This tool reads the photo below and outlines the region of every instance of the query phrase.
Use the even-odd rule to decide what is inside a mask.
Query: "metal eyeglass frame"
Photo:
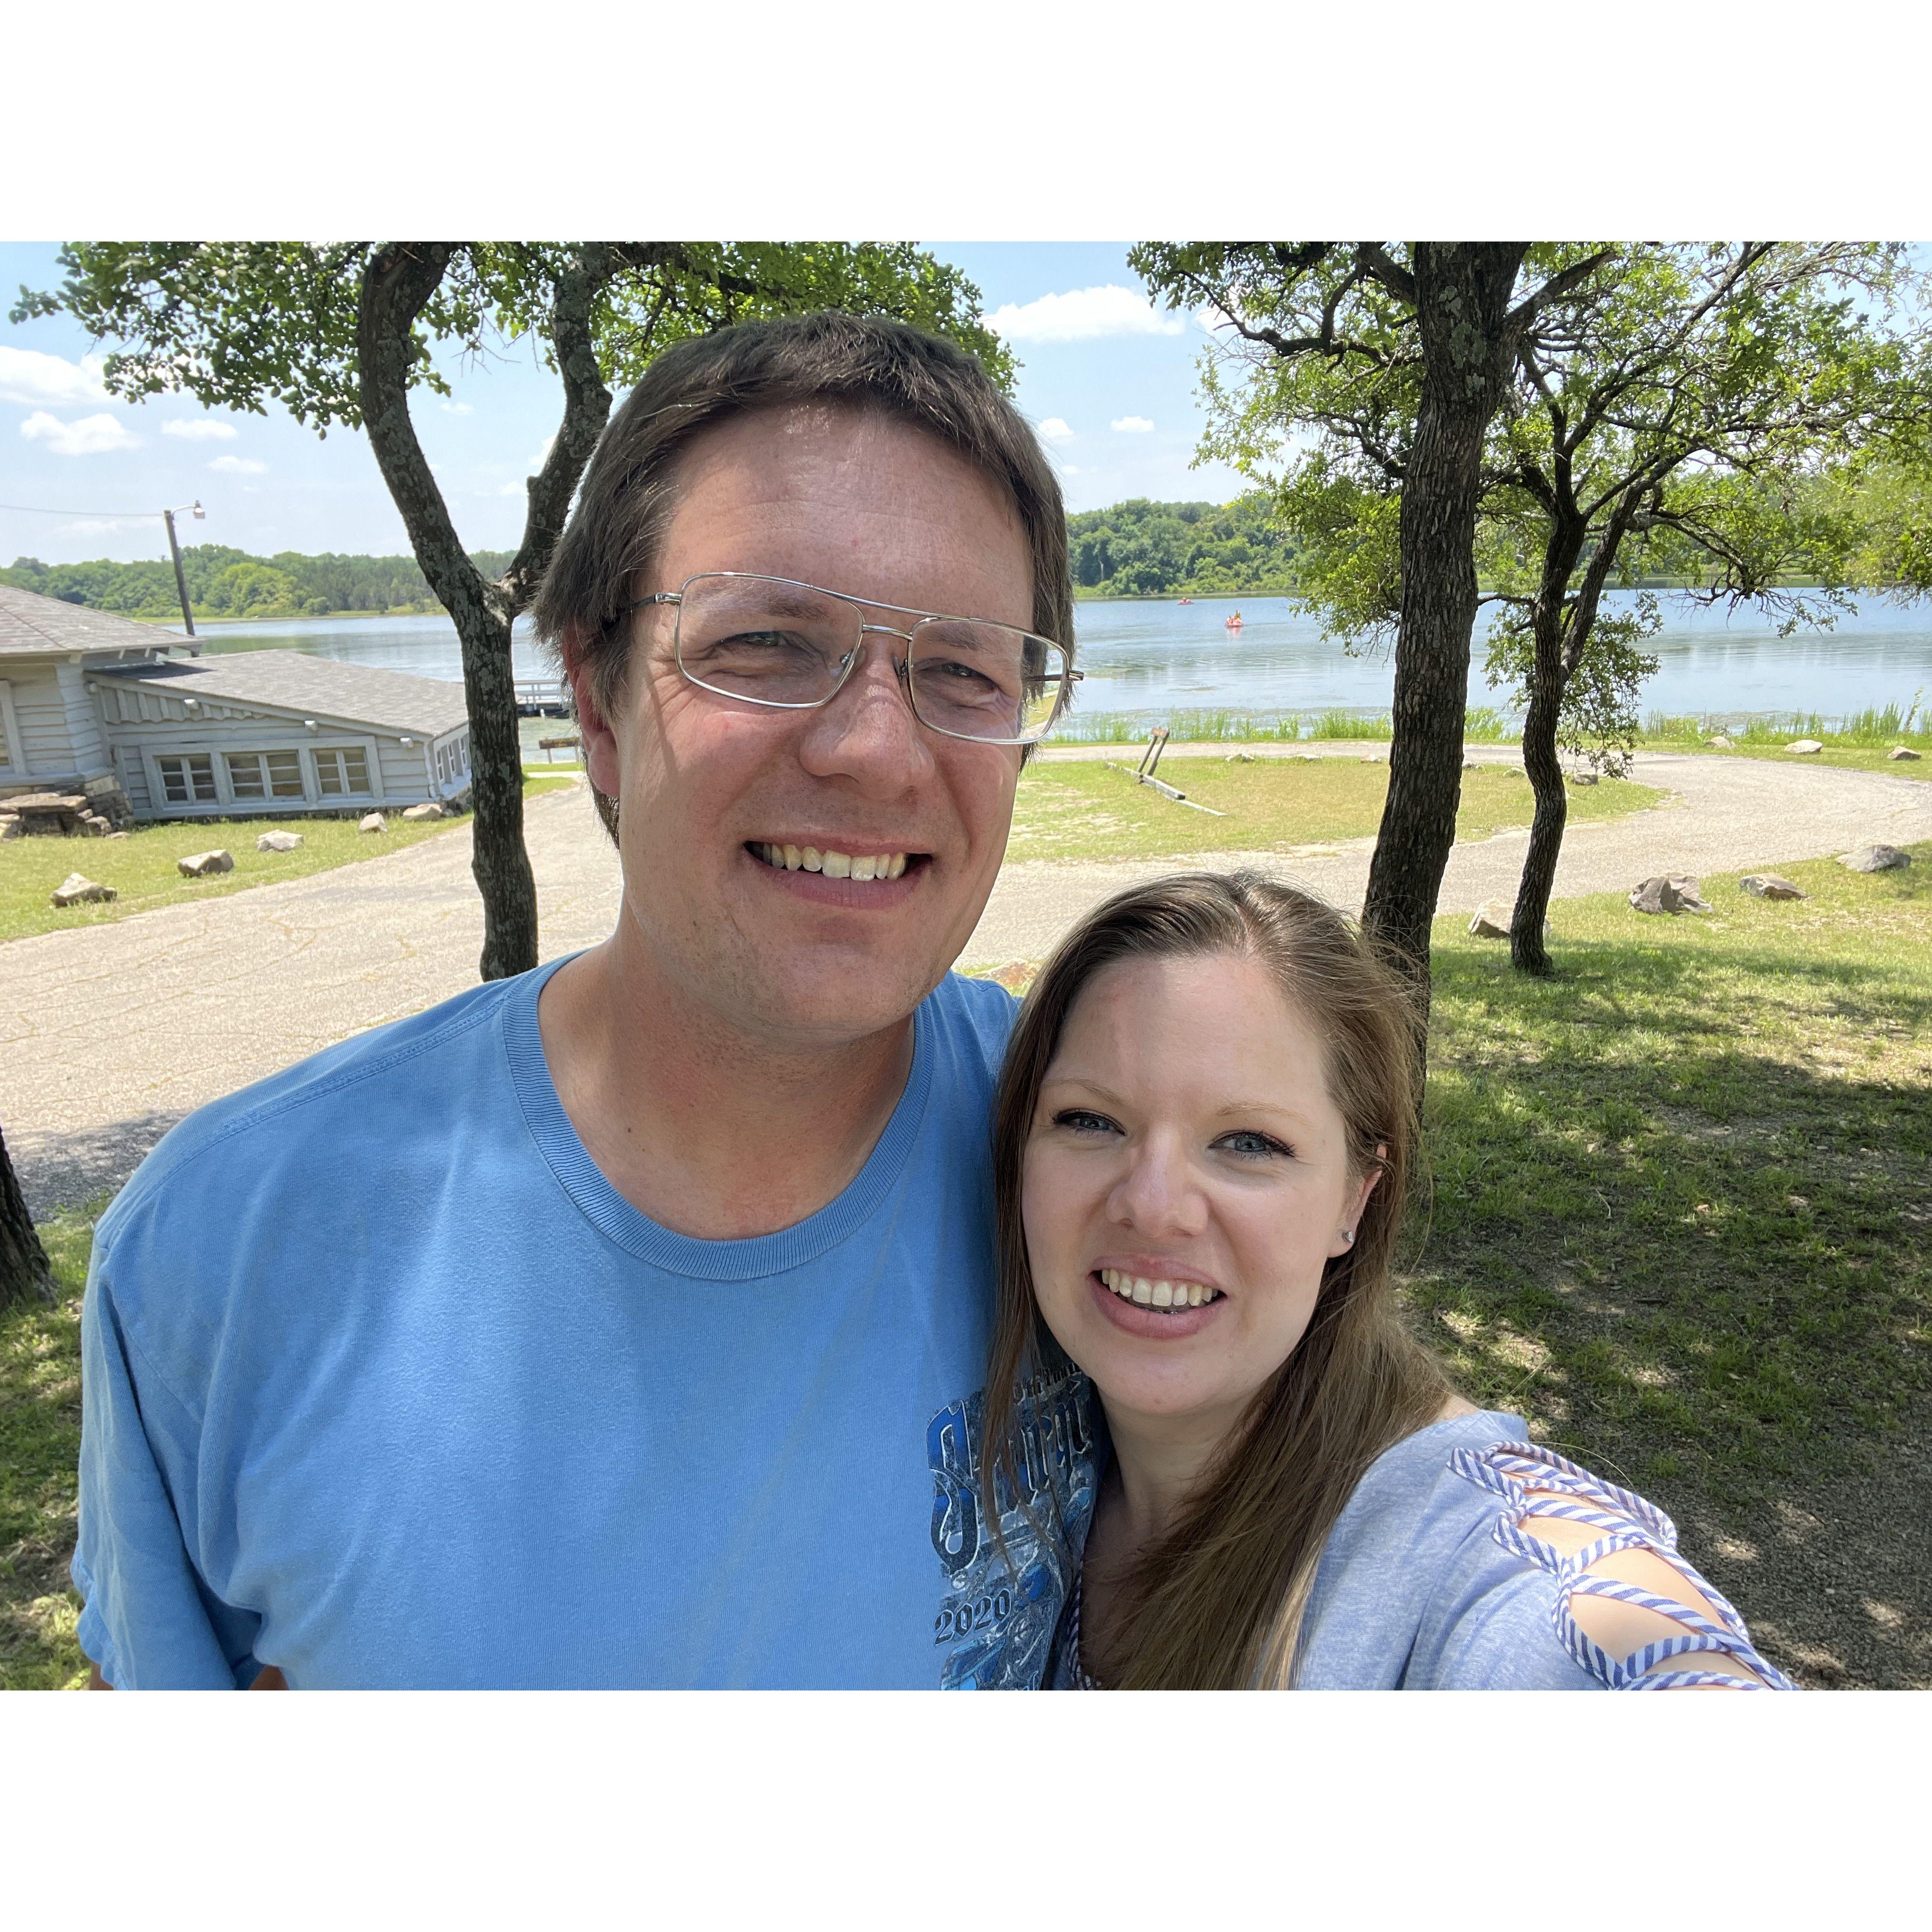
[[[622,606],[620,616],[643,608],[667,605],[680,608],[680,615],[674,631],[674,655],[680,674],[695,687],[737,702],[764,708],[799,710],[822,708],[837,696],[862,657],[866,636],[873,632],[898,638],[909,646],[908,657],[894,659],[894,670],[913,716],[924,728],[964,742],[1005,746],[1028,746],[1041,742],[1061,718],[1070,700],[1072,687],[1084,674],[1068,662],[1059,679],[1060,688],[1048,722],[1036,735],[1024,737],[994,737],[950,730],[928,722],[920,712],[910,682],[910,654],[914,640],[912,632],[860,621],[859,645],[846,656],[832,688],[822,698],[805,704],[758,698],[705,682],[683,666],[681,644],[681,608],[688,584],[703,578],[767,582],[814,592],[859,608],[888,611],[913,616],[922,622],[934,621],[994,624],[1034,640],[1071,659],[1067,647],[1019,626],[897,606],[766,573],[710,571],[693,573],[676,592],[652,593]]]

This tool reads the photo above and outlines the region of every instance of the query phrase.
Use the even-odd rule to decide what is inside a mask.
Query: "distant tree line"
[[[1226,505],[1130,500],[1104,509],[1078,513],[1068,519],[1073,579],[1079,594],[1090,597],[1233,594],[1291,594],[1294,590],[1294,542],[1270,523],[1267,496],[1255,492]]]
[[[340,612],[432,612],[442,608],[414,557],[284,552],[263,558],[226,545],[204,544],[184,549],[182,567],[194,615],[211,620],[317,616]],[[0,583],[66,602],[140,619],[178,620],[179,603],[171,564],[166,559],[124,562],[105,560],[51,566],[24,556],[0,574]],[[509,552],[473,553],[471,561],[485,574],[499,574],[509,566]]]

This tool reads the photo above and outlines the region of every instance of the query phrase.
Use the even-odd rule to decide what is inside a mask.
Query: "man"
[[[1025,1494],[1001,1498],[1005,1557],[977,1508],[979,1396],[990,1305],[988,1108],[1012,1005],[1000,988],[949,975],[989,895],[1004,848],[1020,762],[1070,688],[1070,593],[1059,493],[1028,427],[965,356],[901,326],[824,316],[728,330],[662,356],[607,430],[538,608],[576,693],[590,776],[624,872],[618,928],[602,946],[353,1041],[193,1116],[158,1148],[100,1224],[87,1302],[79,1584],[82,1645],[110,1685],[1018,1685],[1036,1682],[1066,1580],[1050,1520],[1091,1504],[1088,1414],[1073,1381],[1036,1383],[1015,1460]]]

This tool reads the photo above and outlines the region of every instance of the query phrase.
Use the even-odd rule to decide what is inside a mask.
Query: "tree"
[[[1881,244],[1537,244],[1526,266],[1564,294],[1526,322],[1482,458],[1474,554],[1498,616],[1489,641],[1491,679],[1513,682],[1525,710],[1524,758],[1536,800],[1532,836],[1512,924],[1513,962],[1532,974],[1550,970],[1542,934],[1568,812],[1558,747],[1587,752],[1598,765],[1620,771],[1635,736],[1638,689],[1657,663],[1640,648],[1661,620],[1654,596],[1624,610],[1606,611],[1603,593],[1666,574],[1687,578],[1706,601],[1752,602],[1786,626],[1828,622],[1870,548],[1872,489],[1820,487],[1863,449],[1917,448],[1928,417],[1922,331],[1898,330],[1861,310],[1861,301],[1888,305],[1910,284],[1902,251]],[[1396,538],[1420,406],[1415,392],[1385,384],[1352,398],[1353,413],[1277,479],[1276,513],[1299,540],[1305,591],[1337,634],[1360,638],[1398,620],[1406,562]],[[1280,403],[1263,386],[1238,394],[1210,382],[1220,444],[1256,468],[1280,448]],[[1815,592],[1789,585],[1799,572],[1823,580]],[[1910,560],[1909,523],[1892,547]]]
[[[536,890],[523,837],[521,756],[509,649],[513,621],[530,603],[562,531],[572,495],[612,407],[611,385],[633,383],[655,353],[674,340],[736,321],[821,308],[892,316],[956,338],[1006,385],[1012,366],[998,339],[978,320],[979,292],[961,274],[908,245],[592,242],[580,243],[387,242],[366,243],[71,244],[62,253],[67,280],[55,292],[22,292],[11,319],[68,310],[98,338],[120,344],[104,364],[106,387],[130,398],[184,389],[206,406],[262,413],[272,400],[322,434],[337,424],[364,430],[425,578],[453,620],[461,644],[476,808],[472,865],[485,910],[482,976],[496,978],[534,968],[538,960]],[[562,422],[538,472],[529,479],[524,538],[506,569],[489,578],[466,555],[410,418],[412,390],[448,391],[436,350],[480,356],[494,340],[536,335],[565,393]]]
[[[0,1311],[28,1299],[51,1304],[56,1298],[48,1258],[34,1227],[3,1139],[0,1136]]]
[[[1365,487],[1360,471],[1402,485],[1395,520],[1400,560],[1390,784],[1364,901],[1364,928],[1413,984],[1426,1029],[1430,923],[1454,837],[1460,790],[1468,673],[1478,596],[1474,542],[1485,442],[1514,369],[1518,343],[1540,316],[1560,308],[1595,265],[1590,256],[1520,285],[1529,248],[1517,242],[1141,244],[1129,258],[1136,272],[1171,307],[1208,308],[1232,334],[1229,355],[1249,379],[1247,405],[1203,445],[1260,478],[1279,457],[1285,434],[1312,430],[1324,458],[1344,488]],[[1210,405],[1227,394],[1210,363],[1204,385]]]
[[[1863,311],[1864,300],[1888,308],[1912,282],[1902,249],[1883,244],[1738,244],[1620,246],[1598,268],[1557,326],[1531,329],[1520,345],[1515,382],[1501,418],[1484,513],[1501,618],[1492,638],[1491,673],[1514,676],[1524,706],[1523,760],[1536,799],[1531,836],[1511,926],[1512,963],[1534,975],[1551,971],[1543,933],[1568,814],[1559,742],[1622,769],[1635,733],[1637,690],[1657,663],[1636,647],[1660,622],[1654,596],[1631,614],[1604,614],[1602,592],[1664,563],[1693,578],[1703,600],[1753,603],[1790,628],[1831,622],[1859,534],[1856,504],[1821,505],[1807,480],[1874,445],[1916,435],[1932,398],[1918,373],[1912,335]],[[1821,575],[1822,590],[1808,594],[1782,581],[1794,569]]]

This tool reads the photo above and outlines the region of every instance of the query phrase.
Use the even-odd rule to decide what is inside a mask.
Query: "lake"
[[[1092,602],[1076,607],[1078,658],[1085,674],[1077,716],[1125,715],[1152,722],[1186,710],[1232,710],[1264,716],[1339,710],[1364,716],[1384,713],[1390,705],[1394,664],[1385,649],[1348,656],[1283,598],[1203,598],[1188,606],[1171,602]],[[1786,639],[1755,613],[1706,610],[1664,593],[1665,629],[1646,646],[1660,662],[1643,692],[1640,709],[1740,724],[1750,716],[1815,712],[1831,718],[1892,704],[1906,708],[1921,689],[1932,694],[1932,602],[1900,606],[1872,599],[1828,632],[1802,631]],[[460,680],[458,640],[448,618],[435,616],[274,621],[208,626],[203,639],[209,652],[288,647],[440,679]],[[555,675],[523,620],[512,641],[516,676],[534,680]],[[1487,616],[1479,616],[1469,701],[1505,708],[1481,674]],[[1238,607],[1245,621],[1238,636],[1224,628],[1225,616]],[[1615,592],[1606,603],[1627,608],[1633,596]]]

